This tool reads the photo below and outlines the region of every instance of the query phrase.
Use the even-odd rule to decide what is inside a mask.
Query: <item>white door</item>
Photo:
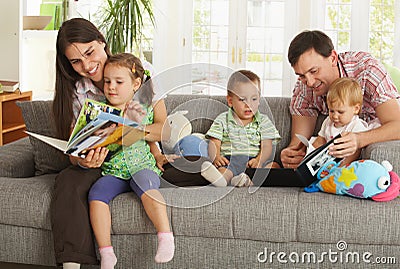
[[[262,79],[262,95],[275,96],[280,96],[282,92],[283,71],[286,63],[285,50],[286,52],[284,27],[287,20],[287,13],[285,9],[285,1],[255,0],[193,0],[192,40],[191,53],[191,63],[205,62],[215,64],[224,65],[233,70],[242,69],[248,69],[256,73]],[[198,77],[206,77],[203,73]],[[214,93],[209,91],[208,95]]]

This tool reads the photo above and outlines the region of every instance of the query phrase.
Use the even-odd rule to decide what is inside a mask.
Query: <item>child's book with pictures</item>
[[[246,168],[246,174],[249,175],[255,186],[272,187],[304,187],[308,186],[316,180],[318,171],[327,163],[333,161],[337,163],[342,159],[333,157],[329,153],[329,146],[334,143],[335,140],[340,137],[340,134],[317,149],[315,149],[308,139],[301,135],[297,135],[300,141],[307,146],[307,152],[305,157],[296,169],[290,168]]]
[[[299,165],[296,170],[300,177],[305,178],[312,178],[316,179],[317,174],[320,168],[324,166],[327,163],[332,161],[339,162],[343,159],[337,158],[329,154],[329,148],[334,142],[338,138],[342,136],[339,134],[333,138],[323,145],[311,151],[307,154]],[[308,148],[312,147],[311,143],[302,135],[296,134],[296,135],[300,140]]]
[[[137,123],[123,117],[123,112],[121,109],[99,102],[87,98],[79,114],[78,118],[68,141],[58,139],[30,132],[27,131],[28,134],[70,155],[83,157],[92,149],[103,147],[113,144],[118,144],[122,146],[128,146],[145,137],[146,133],[142,127]]]

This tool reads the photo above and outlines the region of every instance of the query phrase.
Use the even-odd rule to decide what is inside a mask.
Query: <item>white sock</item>
[[[253,184],[250,178],[247,174],[243,172],[244,173],[238,174],[240,175],[234,176],[231,180],[231,184],[232,186],[241,187],[247,187]]]
[[[202,163],[201,170],[201,175],[208,181],[215,186],[219,187],[223,187],[227,186],[227,183],[224,177],[212,163],[208,161],[204,161],[206,162]]]
[[[158,239],[158,245],[157,252],[155,258],[155,262],[158,263],[164,263],[168,262],[173,259],[175,248],[173,232],[159,232],[157,233]]]
[[[113,247],[111,246],[106,246],[108,247],[103,247],[99,248],[99,250],[101,258],[101,269],[113,269],[117,262],[117,259],[113,250]]]
[[[80,269],[80,265],[79,263],[69,262],[65,262],[67,263],[63,263],[63,269]]]

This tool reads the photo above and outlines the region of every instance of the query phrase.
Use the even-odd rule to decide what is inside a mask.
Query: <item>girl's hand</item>
[[[146,111],[144,111],[142,106],[139,102],[131,100],[126,105],[124,112],[125,117],[140,124],[143,120],[146,115]]]
[[[104,161],[109,151],[107,148],[103,147],[101,148],[91,149],[84,159],[77,157],[75,158],[78,158],[77,163],[80,166],[84,168],[99,168],[102,164]]]
[[[180,156],[173,154],[168,155],[162,154],[158,154],[160,155],[155,156],[156,162],[157,167],[162,171],[164,171],[164,170],[163,166],[168,163],[173,163],[175,159],[181,158],[180,157]]]

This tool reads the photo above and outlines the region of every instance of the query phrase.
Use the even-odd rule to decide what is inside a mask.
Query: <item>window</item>
[[[262,95],[277,96],[282,95],[283,73],[285,58],[284,54],[285,48],[284,38],[285,28],[285,15],[290,15],[285,12],[285,1],[247,0],[230,1],[226,0],[193,0],[192,40],[191,63],[205,62],[225,65],[233,70],[246,68],[251,70],[260,76],[262,83]],[[213,94],[209,90],[207,94]]]
[[[325,7],[326,12],[325,19],[325,31],[333,40],[335,47],[338,51],[353,50],[363,50],[368,51],[382,62],[389,64],[400,64],[394,60],[398,58],[395,54],[400,48],[399,42],[394,41],[399,39],[400,25],[399,16],[400,14],[396,14],[396,6],[398,13],[400,2],[399,0],[325,0]]]
[[[209,63],[226,67],[234,70],[243,68],[250,69],[260,76],[262,83],[262,94],[266,96],[290,96],[296,77],[287,61],[287,50],[290,42],[295,35],[306,29],[319,29],[325,32],[331,37],[337,51],[358,50],[368,51],[384,63],[400,66],[400,0],[233,0],[175,0],[170,2],[163,0],[153,0],[154,13],[162,18],[155,31],[149,20],[141,44],[141,50],[149,61],[153,60],[156,70],[161,71],[181,64],[194,63]],[[105,0],[84,0],[74,1],[70,0],[73,15],[88,18],[98,24],[93,18]],[[208,69],[202,64],[201,67],[192,71],[192,81],[201,82],[211,81],[223,85],[222,79],[226,80],[225,76],[215,70]],[[190,89],[195,93],[217,94],[213,89],[201,86]],[[153,56],[146,54],[152,52]]]
[[[395,48],[395,4],[395,0],[371,0],[369,18],[370,16],[369,33],[369,50],[372,54],[383,62],[389,64],[393,64],[394,57],[393,52]]]
[[[328,0],[326,4],[325,27],[325,33],[330,36],[337,51],[343,51],[350,50],[351,26],[351,11],[352,9],[350,0]]]

